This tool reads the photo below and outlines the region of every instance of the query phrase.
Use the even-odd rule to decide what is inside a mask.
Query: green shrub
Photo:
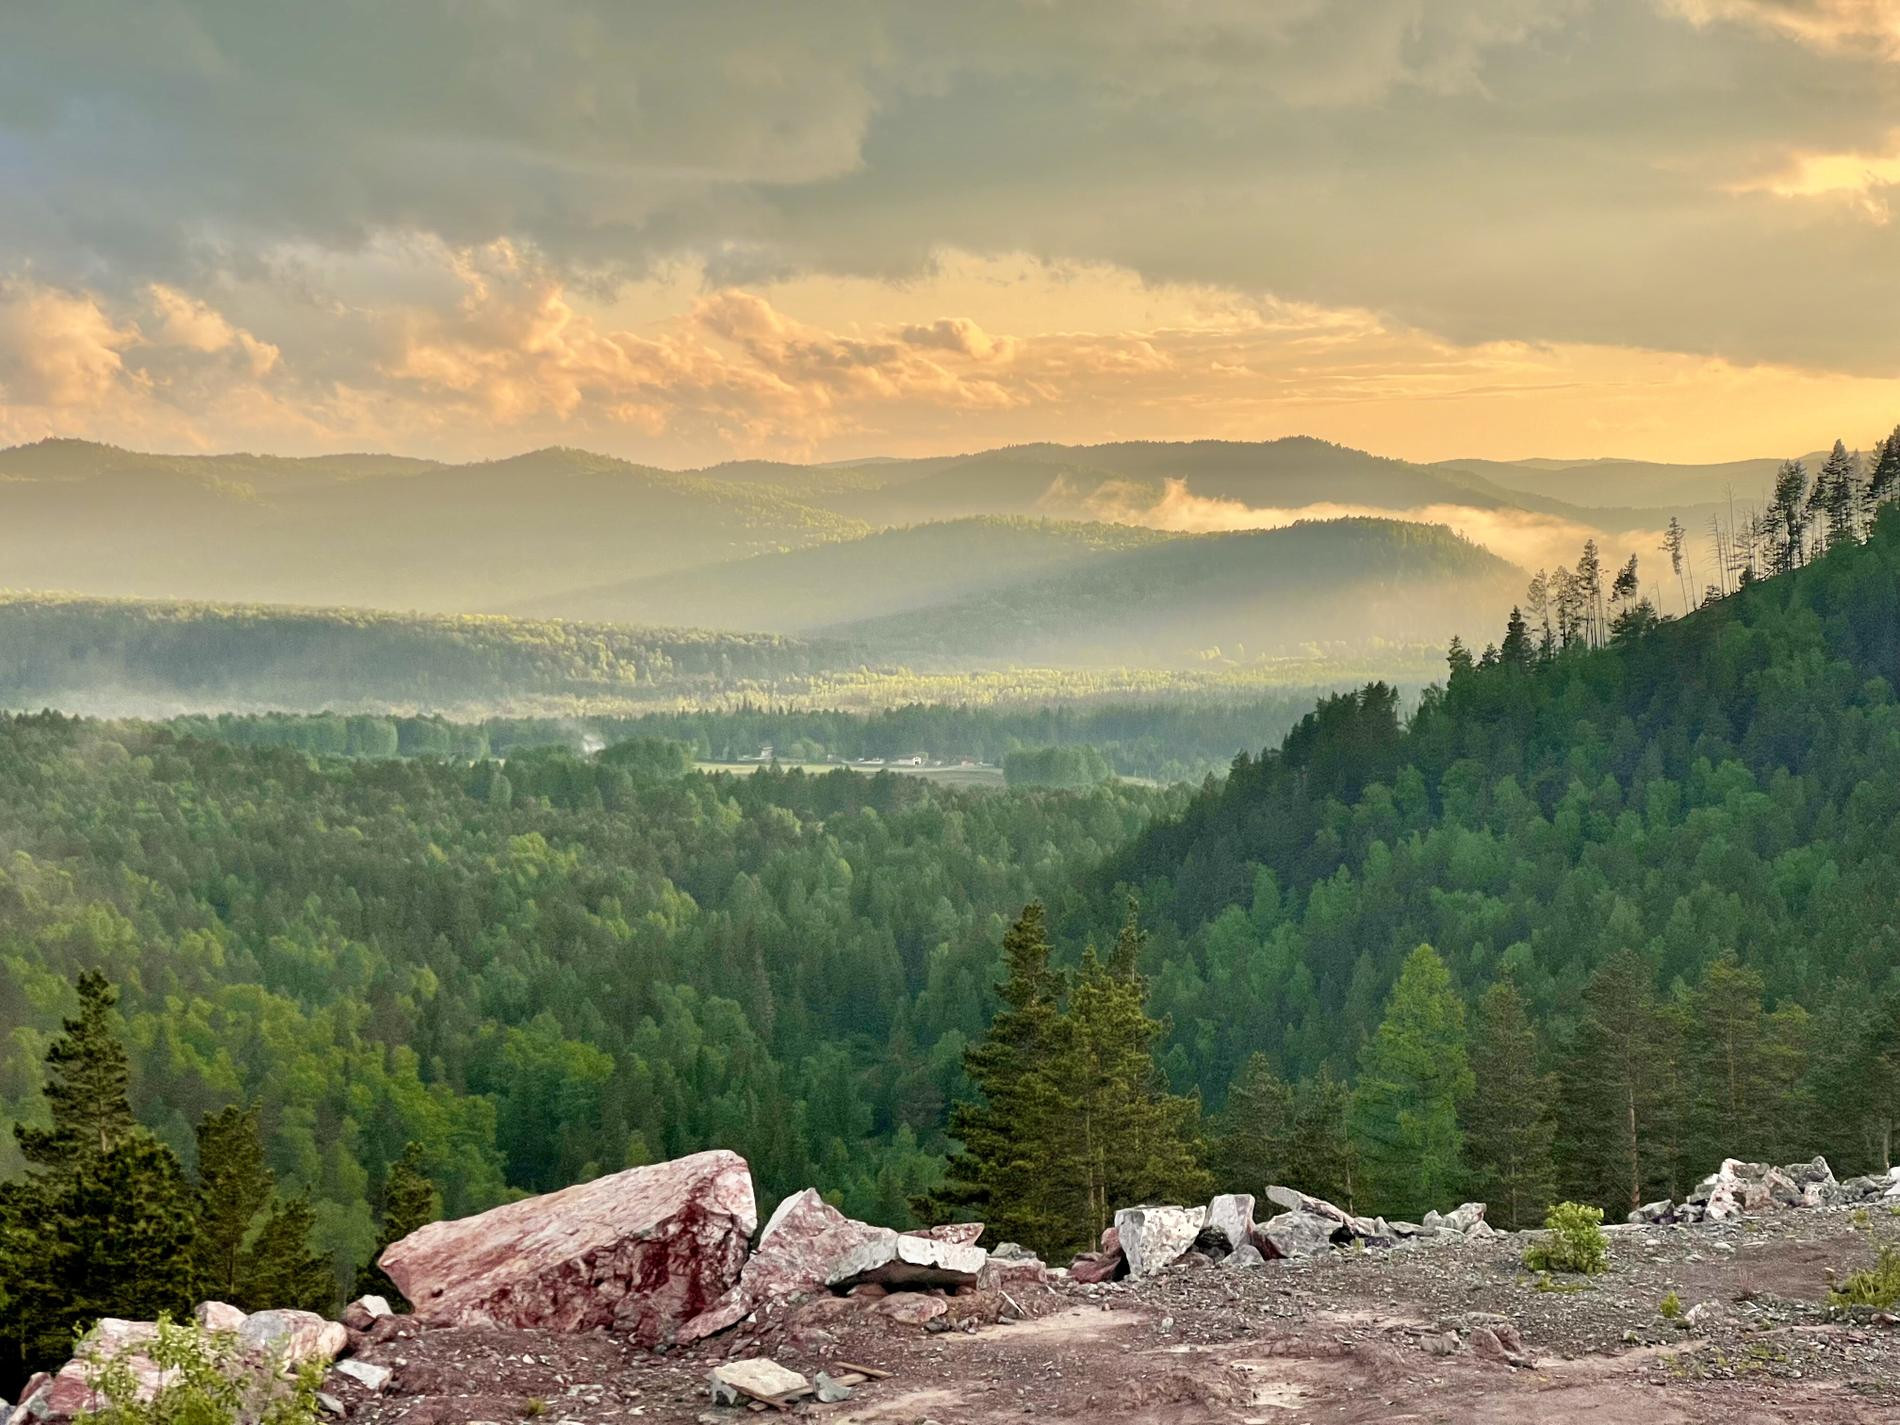
[[[309,1366],[288,1380],[279,1368],[242,1359],[234,1334],[180,1324],[160,1315],[155,1339],[143,1347],[143,1354],[162,1371],[162,1384],[150,1400],[140,1400],[137,1375],[123,1357],[103,1358],[82,1340],[77,1354],[86,1364],[88,1382],[104,1402],[99,1409],[80,1414],[76,1425],[315,1425],[321,1370]]]
[[[1851,1274],[1829,1296],[1830,1303],[1836,1306],[1863,1306],[1881,1309],[1889,1309],[1900,1303],[1900,1249],[1884,1246],[1874,1267]]]
[[[1606,1269],[1608,1261],[1608,1242],[1600,1226],[1603,1214],[1600,1208],[1569,1202],[1551,1206],[1545,1220],[1546,1236],[1527,1249],[1524,1255],[1525,1265],[1538,1272],[1562,1272],[1593,1275]]]
[[[1685,1312],[1679,1296],[1675,1291],[1671,1290],[1660,1300],[1659,1309],[1661,1315],[1665,1320],[1674,1321],[1680,1319]]]

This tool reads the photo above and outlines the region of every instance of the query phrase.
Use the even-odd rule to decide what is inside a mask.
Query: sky
[[[562,443],[680,467],[739,457],[826,460],[967,450],[1020,441],[1313,435],[1405,458],[1615,455],[1689,461],[1806,453],[1838,436],[1863,447],[1900,419],[1900,0],[735,0],[10,0],[0,15],[0,444],[69,435],[158,450],[387,451],[471,459]]]

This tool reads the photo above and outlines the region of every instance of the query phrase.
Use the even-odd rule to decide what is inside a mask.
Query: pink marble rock
[[[612,1326],[647,1346],[665,1343],[737,1284],[757,1218],[749,1167],[731,1151],[716,1150],[622,1172],[456,1221],[431,1224],[386,1248],[379,1263],[414,1306],[417,1319],[430,1324],[581,1330]]]
[[[948,1224],[911,1230],[901,1234],[961,1245],[973,1245],[981,1238],[986,1224],[975,1222]]]
[[[825,1291],[832,1265],[855,1249],[882,1237],[886,1231],[855,1221],[823,1201],[817,1190],[808,1188],[783,1200],[774,1211],[735,1285],[679,1330],[677,1339],[684,1344],[733,1326],[763,1303]]]
[[[144,1353],[144,1348],[156,1339],[157,1329],[153,1323],[102,1317],[80,1342],[79,1353],[51,1376],[35,1376],[9,1418],[11,1425],[45,1422],[54,1425],[103,1408],[106,1402],[92,1387],[102,1364],[115,1360],[130,1369],[136,1383],[136,1399],[148,1402],[156,1393],[162,1381],[162,1372]]]

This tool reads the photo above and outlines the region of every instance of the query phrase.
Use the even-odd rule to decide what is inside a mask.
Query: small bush
[[[1603,1214],[1601,1208],[1566,1202],[1551,1206],[1545,1220],[1546,1236],[1526,1250],[1523,1261],[1534,1271],[1552,1273],[1560,1272],[1592,1275],[1605,1271],[1608,1261],[1608,1242],[1600,1226]]]
[[[168,1316],[159,1316],[156,1338],[143,1346],[142,1352],[161,1372],[161,1385],[150,1400],[140,1400],[137,1375],[123,1357],[102,1358],[82,1340],[78,1354],[86,1364],[88,1382],[104,1403],[99,1409],[79,1415],[76,1425],[315,1425],[321,1371],[311,1366],[287,1381],[278,1367],[242,1360],[234,1335],[171,1322]]]
[[[1900,1249],[1884,1247],[1874,1267],[1850,1275],[1828,1296],[1832,1305],[1843,1307],[1862,1306],[1888,1310],[1900,1302]]]
[[[1671,1289],[1661,1300],[1659,1304],[1659,1311],[1664,1320],[1675,1321],[1681,1318],[1685,1312],[1679,1295]]]

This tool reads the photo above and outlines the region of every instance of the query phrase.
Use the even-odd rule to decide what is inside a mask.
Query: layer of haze
[[[822,459],[964,450],[1018,441],[1313,434],[1411,458],[1611,454],[1702,460],[1805,451],[1832,433],[1863,446],[1900,411],[1900,235],[1889,219],[1900,176],[1900,0],[1185,0],[977,0],[955,5],[828,0],[775,8],[718,0],[260,7],[247,0],[24,0],[0,29],[0,442],[73,434],[149,449],[394,450],[466,459],[559,442],[679,467],[743,455]]]

